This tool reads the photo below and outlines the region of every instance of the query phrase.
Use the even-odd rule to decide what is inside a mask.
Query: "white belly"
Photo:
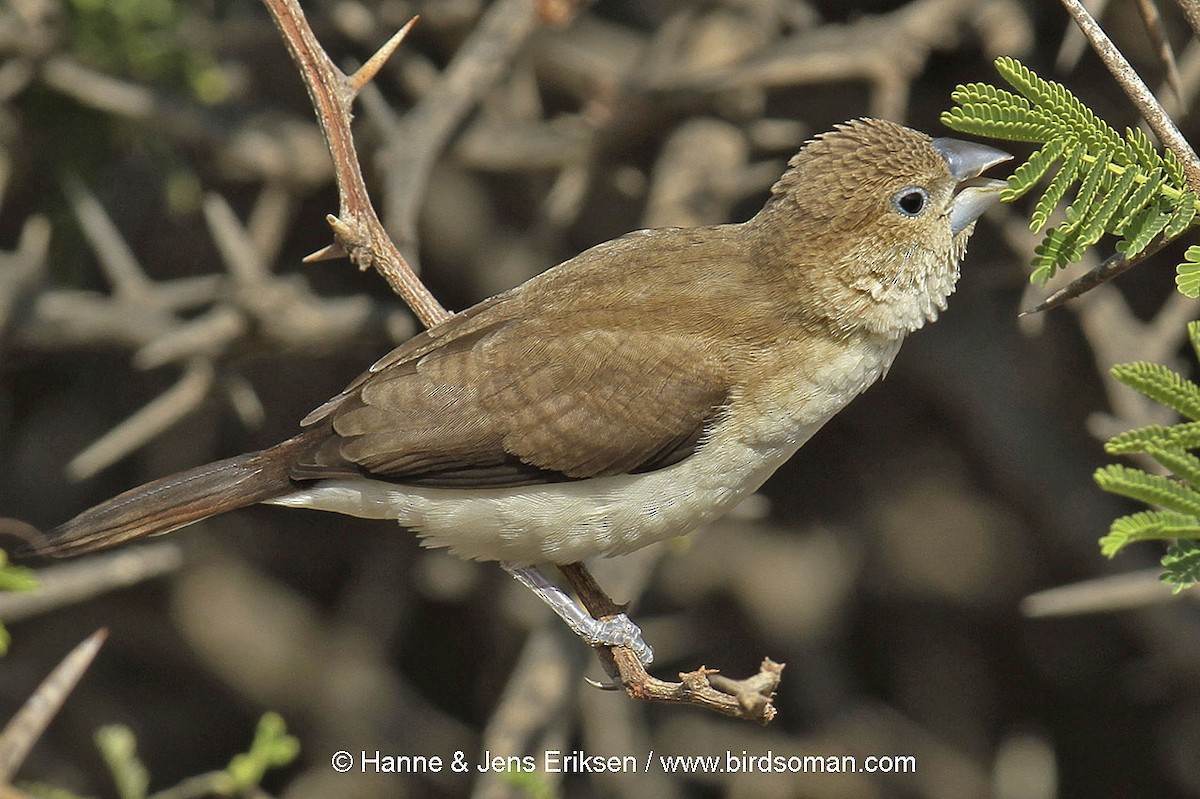
[[[419,534],[425,546],[448,548],[452,553],[470,559],[511,561],[522,565],[540,562],[571,563],[593,556],[626,553],[660,540],[681,535],[723,514],[735,503],[755,490],[832,416],[887,369],[900,343],[881,351],[847,353],[847,364],[831,364],[826,373],[836,378],[795,386],[769,407],[756,406],[749,416],[734,406],[729,419],[720,424],[697,453],[672,466],[652,472],[512,488],[468,489],[418,487],[360,478],[319,481],[291,495],[272,500],[270,504],[326,510],[366,518],[394,519]]]

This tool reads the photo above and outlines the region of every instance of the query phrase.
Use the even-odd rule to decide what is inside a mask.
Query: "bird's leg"
[[[502,561],[501,566],[517,580],[535,593],[563,620],[572,631],[592,646],[620,646],[630,648],[645,667],[653,661],[653,651],[643,638],[640,630],[624,612],[607,619],[600,620],[593,617],[558,586],[533,566],[519,566]]]

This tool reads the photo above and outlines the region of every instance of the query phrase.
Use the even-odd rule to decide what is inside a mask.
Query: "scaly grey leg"
[[[559,587],[533,566],[518,566],[503,561],[500,565],[516,579],[535,593],[563,620],[572,631],[592,646],[624,646],[632,650],[645,667],[653,661],[653,650],[643,639],[640,629],[623,613],[602,621],[594,618]]]

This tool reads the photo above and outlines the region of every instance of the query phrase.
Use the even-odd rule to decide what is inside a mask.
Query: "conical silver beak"
[[[1012,155],[998,149],[981,144],[943,137],[932,140],[932,145],[944,158],[951,174],[957,181],[961,182],[977,177],[991,167],[1012,159]]]
[[[937,138],[932,143],[945,160],[951,174],[959,183],[952,203],[950,223],[953,235],[957,235],[971,225],[990,207],[999,201],[1000,193],[1008,185],[1003,181],[978,177],[988,168],[1012,159],[1011,155],[998,149],[984,145],[950,138]]]

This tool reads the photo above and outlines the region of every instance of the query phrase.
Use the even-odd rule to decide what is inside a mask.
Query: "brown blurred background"
[[[1027,289],[1026,268],[1035,244],[1018,209],[1002,208],[979,224],[950,310],[907,343],[888,377],[836,418],[733,517],[686,539],[595,566],[614,598],[632,600],[664,677],[705,664],[742,677],[767,656],[787,663],[776,722],[764,729],[685,708],[643,705],[584,684],[602,675],[594,657],[498,568],[426,550],[391,524],[262,507],[214,519],[114,561],[71,564],[83,596],[8,622],[15,643],[0,665],[0,719],[8,718],[69,648],[100,626],[111,638],[19,774],[94,796],[114,796],[90,736],[103,723],[132,727],[156,790],[222,765],[247,746],[257,717],[277,709],[304,745],[297,763],[268,777],[267,790],[282,797],[492,797],[528,795],[493,775],[336,775],[328,763],[336,750],[451,756],[580,749],[589,754],[916,755],[916,775],[549,775],[546,795],[576,797],[1179,797],[1200,795],[1200,617],[1195,602],[1153,584],[1158,548],[1144,544],[1106,563],[1095,541],[1127,507],[1093,487],[1103,436],[1154,417],[1104,378],[1111,363],[1149,357],[1192,369],[1180,341],[1196,307],[1173,295],[1170,251],[1072,307],[1019,322],[1016,314],[1046,293]],[[331,237],[323,216],[338,209],[327,158],[304,89],[264,8],[251,0],[186,3],[10,0],[0,26],[0,512],[47,528],[95,502],[164,473],[278,442],[304,416],[416,327],[381,279],[341,261],[299,264]],[[315,0],[304,5],[323,44],[344,68],[363,60],[415,12],[423,20],[357,107],[356,136],[373,195],[392,233],[446,307],[462,309],[594,244],[639,227],[747,219],[803,140],[851,116],[883,115],[937,135],[955,83],[997,80],[990,59],[1007,53],[1069,86],[1117,127],[1137,123],[1128,103],[1056,3],[1009,0],[596,2],[561,24],[545,24],[527,0]],[[1020,601],[1039,589],[1145,569],[1105,612],[1029,618]],[[1100,19],[1153,87],[1166,76],[1134,3],[1118,0]],[[1159,2],[1187,97],[1200,85],[1196,46],[1174,3]],[[119,588],[125,574],[164,574]]]

